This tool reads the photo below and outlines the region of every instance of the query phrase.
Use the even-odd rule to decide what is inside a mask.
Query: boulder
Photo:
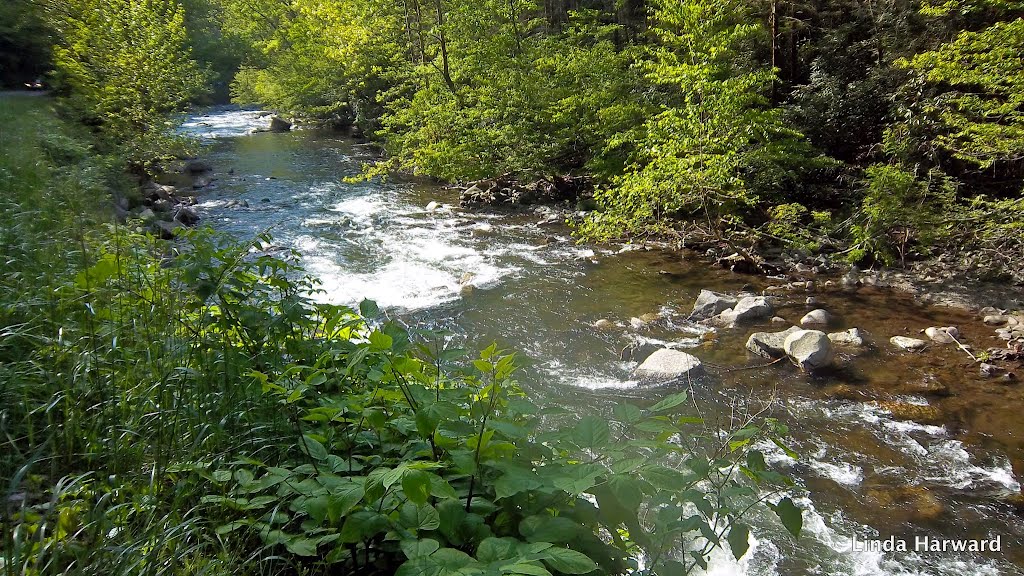
[[[435,201],[431,201],[431,202],[427,204],[425,208],[427,212],[433,212],[439,209],[440,207],[439,203]]]
[[[890,337],[890,342],[896,347],[906,351],[920,351],[927,347],[928,343],[926,341],[914,338],[899,336]]]
[[[661,383],[699,378],[705,375],[705,371],[702,362],[693,355],[676,350],[661,348],[649,356],[634,371],[633,378],[637,380],[642,384]]]
[[[156,215],[154,211],[150,208],[146,208],[139,212],[138,216],[141,220],[146,221],[156,220]]]
[[[199,223],[200,218],[199,215],[195,209],[188,206],[179,205],[176,210],[173,219],[187,226],[193,226]]]
[[[946,344],[954,343],[959,336],[958,328],[950,326],[951,327],[930,327],[925,330],[925,334],[933,341],[937,343]]]
[[[731,315],[736,322],[743,322],[769,318],[774,315],[774,309],[765,297],[760,296],[754,297],[746,297],[739,300],[733,309]]]
[[[1000,326],[1007,323],[1009,317],[1002,315],[988,315],[983,318],[983,323],[987,325],[994,326]]]
[[[826,325],[830,323],[832,319],[831,315],[828,311],[819,308],[808,312],[800,321],[800,326]]]
[[[746,343],[746,349],[757,355],[772,359],[779,358],[786,355],[784,348],[786,338],[792,334],[802,330],[798,327],[794,326],[784,331],[778,332],[756,332],[751,334]]]
[[[783,347],[786,354],[799,364],[805,371],[827,367],[831,364],[835,356],[832,342],[824,332],[813,330],[799,330],[786,337]]]
[[[733,307],[737,304],[737,300],[729,296],[717,293],[707,290],[701,290],[694,305],[693,310],[690,315],[690,319],[695,320],[700,320],[707,319]]]
[[[289,132],[292,128],[292,124],[276,115],[271,117],[270,121],[269,130],[272,132]]]
[[[851,328],[845,331],[832,333],[827,335],[834,345],[841,346],[858,348],[864,346],[865,342],[862,332],[857,328]]]
[[[163,239],[173,239],[179,230],[185,228],[185,226],[179,222],[174,221],[170,222],[166,221],[160,221],[156,223],[157,231]]]
[[[611,320],[602,318],[596,321],[593,326],[598,329],[603,331],[612,330],[616,328],[615,324]]]

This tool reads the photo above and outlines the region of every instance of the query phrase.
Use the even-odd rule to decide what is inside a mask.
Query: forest
[[[0,287],[0,476],[3,492],[1,574],[396,574],[400,576],[618,574],[674,576],[705,571],[719,547],[743,559],[755,532],[747,514],[762,509],[795,539],[804,525],[797,485],[765,459],[765,445],[793,458],[786,425],[760,411],[714,423],[694,414],[685,391],[587,416],[533,402],[516,382],[518,356],[495,346],[470,354],[445,335],[403,325],[369,299],[355,308],[312,299],[318,285],[293,252],[271,252],[270,236],[242,240],[205,228],[181,232],[174,246],[112,216],[112,198],[138,196],[139,186],[199,150],[174,130],[188,109],[226,102],[274,111],[300,124],[338,130],[374,144],[380,159],[363,167],[363,182],[399,174],[461,187],[493,179],[584,178],[594,189],[571,224],[574,241],[596,245],[666,239],[678,246],[714,239],[753,255],[772,246],[862,268],[901,267],[941,258],[967,278],[1018,286],[1024,279],[1024,2],[1013,0],[186,0],[6,0],[0,8],[0,84],[15,90],[41,78],[46,96],[0,93],[0,230],[4,259]]]
[[[18,0],[5,9],[15,12],[6,42],[28,44],[5,68],[5,75],[34,67],[45,50],[34,27],[49,27],[54,40],[52,81],[83,120],[119,142],[125,129],[156,137],[164,130],[158,116],[189,102],[223,100],[267,106],[291,115],[341,127],[353,126],[383,147],[386,157],[369,175],[401,170],[450,182],[466,182],[510,174],[522,179],[556,175],[587,175],[596,181],[599,210],[578,225],[579,237],[597,241],[674,233],[742,237],[750,244],[782,242],[863,265],[904,263],[940,252],[954,255],[961,268],[986,279],[1020,278],[1024,130],[1021,117],[1022,4],[1006,0],[931,2],[887,1],[752,2],[526,1],[461,2],[457,0],[351,1],[189,0],[182,2],[63,2],[41,15],[37,4]],[[138,142],[134,155],[148,163],[167,146]]]

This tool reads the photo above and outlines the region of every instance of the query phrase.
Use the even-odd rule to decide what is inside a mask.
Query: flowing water
[[[1014,472],[1024,472],[1024,424],[1016,407],[1024,405],[1024,392],[977,377],[972,361],[954,346],[935,347],[921,354],[899,354],[888,345],[889,335],[912,335],[930,325],[959,325],[964,339],[980,348],[991,345],[992,332],[967,314],[919,306],[910,297],[884,291],[820,291],[814,295],[837,317],[835,329],[858,326],[876,343],[861,357],[844,357],[844,368],[826,376],[810,377],[785,364],[736,371],[765,362],[748,357],[743,344],[751,331],[782,329],[762,326],[722,329],[713,335],[684,319],[701,287],[720,291],[763,290],[768,280],[724,272],[672,252],[575,245],[565,227],[533,213],[516,214],[458,210],[456,192],[433,185],[398,180],[352,184],[342,182],[377,156],[371,148],[325,132],[252,133],[268,121],[257,112],[217,110],[187,119],[181,130],[204,140],[203,158],[215,166],[215,185],[200,193],[198,206],[206,223],[246,238],[270,228],[276,243],[298,249],[308,271],[322,280],[323,300],[352,305],[367,297],[412,324],[450,329],[463,336],[468,349],[480,349],[495,342],[522,355],[521,384],[540,403],[564,405],[575,412],[604,413],[618,401],[654,402],[666,391],[636,386],[628,377],[635,364],[620,354],[631,345],[663,345],[688,350],[712,366],[710,383],[694,393],[709,408],[774,401],[775,414],[790,425],[799,461],[792,461],[774,447],[764,447],[772,461],[799,480],[805,533],[795,542],[770,518],[754,518],[758,532],[746,557],[737,563],[726,550],[717,554],[709,573],[725,575],[977,575],[1024,574],[1024,527],[1013,503],[1020,488]],[[939,552],[895,553],[851,551],[851,540],[893,536],[945,538],[1002,538],[1001,553]],[[870,400],[894,400],[937,409],[924,423],[900,419]],[[793,323],[806,312],[805,294],[795,294],[776,312]],[[940,381],[952,391],[949,397],[921,396],[912,385]],[[660,319],[650,327],[632,328],[630,318],[657,312]],[[615,330],[597,330],[592,324],[603,317],[616,322]],[[432,212],[425,208],[430,201],[449,206]]]

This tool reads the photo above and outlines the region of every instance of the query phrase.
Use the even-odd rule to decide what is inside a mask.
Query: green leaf
[[[328,516],[329,499],[327,495],[322,495],[303,499],[301,506],[301,511],[305,513],[317,523],[321,522]]]
[[[581,553],[571,549],[552,547],[543,552],[544,557],[543,559],[553,570],[566,574],[587,574],[597,569],[598,565],[589,557]]]
[[[519,525],[519,532],[528,542],[540,542],[563,543],[575,540],[579,532],[579,526],[577,522],[564,517],[555,517],[548,515],[535,515],[525,518]]]
[[[631,404],[621,403],[623,404],[617,404],[613,409],[613,414],[616,418],[625,423],[633,424],[639,421],[642,417],[642,412],[640,408]]]
[[[509,574],[529,576],[551,576],[551,573],[542,566],[533,563],[521,562],[516,562],[518,563],[501,566],[499,569],[504,573]]]
[[[606,445],[610,438],[610,432],[607,420],[591,415],[581,418],[572,431],[572,438],[575,443],[581,447],[595,449]]]
[[[532,471],[521,468],[508,466],[504,474],[496,480],[494,486],[496,498],[506,498],[523,492],[540,488],[543,484],[537,474]]]
[[[311,458],[320,461],[324,460],[328,455],[328,451],[320,441],[308,434],[305,434],[302,441],[304,449]]]
[[[650,411],[656,413],[668,411],[686,402],[688,398],[687,392],[684,391],[667,397],[660,401],[650,408]]]
[[[748,550],[749,546],[749,529],[745,524],[734,522],[730,527],[727,540],[734,557],[738,560],[744,556]]]
[[[407,501],[401,508],[399,512],[399,522],[406,528],[425,531],[436,530],[440,525],[440,517],[438,512],[433,506],[427,505],[417,505]]]
[[[429,473],[419,470],[408,470],[402,478],[402,485],[403,491],[409,501],[417,505],[425,504],[429,499],[431,492],[431,478]]]
[[[389,523],[387,517],[374,511],[364,510],[360,510],[348,516],[347,516],[340,533],[342,543],[351,544],[361,542],[378,534],[386,530]]]
[[[775,512],[788,532],[795,537],[799,537],[802,527],[802,511],[793,502],[789,496],[780,500],[773,508]]]
[[[374,301],[367,299],[363,299],[359,305],[360,315],[367,319],[375,318],[381,314],[378,306]]]
[[[517,555],[517,549],[518,541],[513,538],[496,538],[493,537],[482,540],[476,549],[476,556],[479,561],[485,563],[490,563],[515,558]]]
[[[307,557],[316,555],[317,551],[318,540],[301,537],[296,538],[285,541],[285,546],[288,551],[298,556],[302,556]]]
[[[369,338],[370,348],[375,351],[383,351],[390,350],[393,345],[393,337],[378,331],[370,332]]]
[[[403,540],[400,544],[401,549],[409,560],[421,557],[429,556],[440,548],[440,544],[437,540],[426,538],[421,539],[411,539]]]
[[[328,506],[327,510],[329,519],[332,523],[336,523],[353,509],[362,499],[364,495],[364,488],[362,484],[354,481],[350,481],[331,488],[328,497]]]

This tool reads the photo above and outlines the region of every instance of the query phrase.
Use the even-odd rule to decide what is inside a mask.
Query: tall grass
[[[108,208],[111,189],[131,187],[114,159],[94,155],[84,134],[57,119],[45,97],[11,97],[0,100],[0,240],[3,259],[0,277],[0,468],[4,496],[2,574],[146,574],[210,572],[222,552],[220,543],[202,536],[203,519],[195,513],[198,486],[172,471],[187,463],[225,458],[244,444],[246,453],[257,453],[277,443],[268,426],[276,417],[261,405],[260,393],[237,376],[251,359],[234,345],[234,335],[212,331],[187,288],[186,269],[167,265],[167,246],[113,222]],[[217,264],[224,277],[241,262],[242,248],[207,245],[207,256],[227,259]]]

